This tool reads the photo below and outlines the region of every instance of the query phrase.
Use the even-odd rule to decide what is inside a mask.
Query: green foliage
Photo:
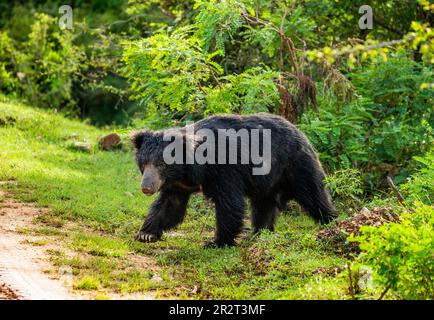
[[[414,170],[414,164],[407,162],[413,156],[422,155],[428,151],[434,142],[433,130],[434,120],[434,113],[431,106],[434,105],[434,91],[430,88],[420,89],[421,85],[433,77],[433,69],[409,59],[404,53],[391,54],[387,61],[375,61],[368,64],[349,75],[360,97],[342,106],[336,97],[338,93],[330,93],[320,92],[319,107],[319,114],[311,113],[305,114],[300,124],[300,128],[306,133],[319,153],[321,160],[330,171],[358,167],[363,174],[369,190],[375,189],[386,174],[397,176],[398,184]]]
[[[259,67],[249,69],[238,75],[221,76],[224,69],[213,59],[220,51],[210,54],[203,51],[197,38],[191,35],[192,29],[177,29],[173,34],[161,33],[139,41],[125,42],[125,50],[123,58],[125,65],[123,73],[131,82],[135,93],[131,98],[140,99],[141,103],[149,108],[154,108],[191,114],[196,117],[215,113],[230,112],[250,113],[260,111],[268,111],[276,105],[279,97],[273,81],[279,74]]]
[[[415,155],[421,155],[428,151],[434,140],[433,134],[434,114],[432,107],[434,103],[434,89],[420,89],[421,85],[434,75],[432,69],[412,61],[403,54],[392,55],[386,62],[374,62],[357,73],[352,74],[353,81],[361,94],[372,97],[374,103],[372,109],[373,121],[366,126],[370,128],[368,139],[369,165],[377,167],[379,171],[385,169],[393,175],[399,175],[400,182],[406,174],[406,168],[408,159]]]
[[[400,185],[402,191],[406,198],[409,202],[420,201],[428,205],[434,203],[434,153],[431,152],[423,157],[415,157],[414,159],[423,166],[417,170],[418,171],[407,179],[406,183]]]
[[[334,199],[340,202],[344,200],[347,205],[358,201],[358,197],[363,193],[363,189],[361,173],[356,169],[344,169],[342,170],[338,170],[334,172],[326,177],[325,182],[327,186],[331,192]]]
[[[426,0],[420,0],[416,1],[402,1],[398,3],[391,1],[371,1],[370,6],[374,8],[377,13],[373,18],[373,22],[376,26],[369,31],[362,31],[362,35],[363,41],[352,41],[351,37],[347,37],[347,41],[333,47],[325,46],[321,49],[314,49],[307,52],[308,60],[315,61],[320,61],[323,59],[333,62],[342,59],[346,60],[347,67],[351,69],[365,61],[375,60],[380,56],[384,62],[387,60],[390,53],[390,48],[397,50],[413,50],[416,60],[421,60],[428,65],[432,65],[434,58],[434,32],[431,23],[434,13],[434,7]],[[341,2],[335,1],[334,5],[329,3],[324,9],[327,11],[334,10],[334,14],[341,14],[347,22],[357,18],[354,14],[354,10],[365,3],[357,1],[353,1],[345,5]],[[424,83],[422,88],[429,87],[433,87],[434,83]],[[396,20],[405,20],[405,23],[395,24]],[[335,33],[332,37],[327,38],[335,41]],[[333,18],[331,25],[336,21]],[[396,35],[401,39],[396,39]],[[381,14],[377,14],[380,10]]]
[[[336,170],[342,168],[347,169],[353,167],[361,166],[367,163],[368,159],[368,151],[365,144],[366,134],[365,128],[367,123],[373,118],[370,113],[371,103],[368,99],[360,99],[346,105],[341,108],[336,108],[337,101],[332,97],[326,97],[320,101],[320,111],[319,115],[314,113],[306,113],[300,124],[300,128],[304,131],[320,154],[320,158],[327,167],[332,170]]]
[[[126,42],[123,60],[125,64],[124,73],[130,80],[135,94],[133,98],[140,99],[142,104],[164,108],[174,111],[182,111],[194,112],[197,108],[203,112],[204,107],[203,103],[204,97],[203,87],[213,74],[217,74],[221,72],[220,66],[212,61],[213,54],[203,53],[196,38],[189,36],[189,29],[178,30],[170,35],[163,32],[142,40],[131,42]]]
[[[351,240],[359,241],[362,252],[359,258],[361,262],[368,264],[374,269],[376,280],[386,288],[390,288],[395,294],[404,299],[434,299],[434,261],[432,256],[434,248],[434,207],[416,203],[414,212],[407,212],[402,215],[400,223],[389,223],[379,227],[361,227],[362,234]]]
[[[225,42],[229,40],[242,24],[241,17],[241,2],[233,0],[222,2],[214,0],[209,1],[197,0],[194,9],[201,9],[195,19],[195,25],[197,28],[197,37],[201,39],[203,43],[202,47],[205,52],[209,51],[213,43],[216,50],[219,50],[223,56],[225,53]]]
[[[331,44],[340,41],[344,42],[348,39],[363,38],[383,40],[388,39],[394,39],[404,36],[409,29],[412,21],[417,20],[421,20],[425,17],[421,5],[416,1],[373,0],[368,1],[362,0],[343,1],[327,0],[308,0],[303,2],[305,2],[306,14],[314,18],[318,32],[324,35],[317,40],[321,43]],[[373,9],[375,13],[374,18],[374,28],[369,30],[360,30],[358,27],[358,22],[361,16],[358,9],[363,5],[370,5]]]
[[[83,65],[83,52],[77,47],[73,45],[71,33],[67,30],[63,31],[59,29],[56,18],[40,13],[35,13],[35,19],[27,39],[24,43],[19,44],[10,39],[5,32],[1,34],[2,39],[6,45],[0,51],[0,63],[2,82],[2,86],[9,90],[13,89],[22,94],[33,104],[41,107],[56,108],[72,111],[76,107],[72,92],[73,82],[79,79],[79,70]]]
[[[15,62],[17,59],[15,56],[16,50],[14,41],[10,38],[6,32],[0,31],[0,43],[2,44],[0,47],[0,88],[3,92],[10,93],[14,92],[18,85],[18,80],[14,74],[15,68]]]
[[[433,27],[429,23],[425,23],[417,21],[411,21],[411,27],[413,32],[410,32],[407,36],[408,41],[414,50],[418,50],[421,54],[424,61],[429,64],[434,64],[434,32]],[[419,5],[423,6],[423,10],[425,10],[427,16],[433,15],[434,11],[434,5],[427,0],[418,0]]]
[[[43,14],[35,14],[35,23],[32,25],[28,40],[24,45],[27,56],[24,62],[26,67],[23,71],[29,79],[31,89],[30,98],[32,102],[41,106],[72,108],[75,103],[71,95],[72,83],[76,78],[78,70],[83,62],[83,54],[72,42],[72,34],[67,31],[63,31],[58,28],[57,19]]]
[[[378,109],[376,113],[383,117],[393,114],[403,116],[409,112],[419,112],[423,115],[430,115],[430,110],[429,106],[434,102],[434,90],[420,90],[421,85],[427,82],[434,77],[433,67],[425,66],[409,58],[405,52],[395,53],[390,55],[387,61],[383,61],[378,59],[369,64],[364,66],[351,73],[350,76],[359,93],[372,99],[374,103],[378,103]]]
[[[207,90],[206,104],[207,108],[204,115],[215,113],[226,112],[228,113],[233,112],[244,114],[259,112],[273,112],[279,100],[279,95],[274,82],[279,73],[258,67],[249,69],[238,75],[230,75],[222,78],[224,82],[220,85]]]
[[[148,5],[146,14],[127,15],[128,0],[92,1],[76,1],[73,6],[73,30],[61,30],[58,25],[59,7],[65,3],[57,0],[47,2],[33,1],[9,3],[6,7],[0,3],[0,23],[2,34],[7,35],[12,44],[3,47],[3,39],[0,51],[12,51],[12,54],[0,52],[0,87],[3,92],[25,98],[34,105],[73,113],[84,118],[90,117],[94,123],[100,124],[113,123],[128,123],[128,116],[137,111],[137,105],[129,101],[126,96],[127,82],[119,74],[121,39],[126,38],[131,39],[140,38],[152,30],[159,28],[156,21],[167,22],[171,20],[154,5]]]

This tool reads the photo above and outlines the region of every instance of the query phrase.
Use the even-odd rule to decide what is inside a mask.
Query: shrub
[[[15,73],[16,72],[15,68],[16,62],[20,60],[21,56],[17,56],[16,49],[14,41],[10,38],[6,32],[0,32],[0,43],[2,44],[0,47],[0,88],[3,92],[10,93],[14,92],[18,85],[18,80]]]
[[[224,55],[225,51],[225,41],[232,37],[232,36],[242,24],[241,17],[241,4],[237,1],[227,1],[230,3],[211,1],[196,1],[195,8],[200,8],[199,14],[195,17],[195,23],[198,28],[197,31],[198,38],[202,38],[204,52],[208,52],[213,42],[215,45],[215,49],[220,50]]]
[[[332,194],[334,199],[343,202],[343,206],[355,206],[359,202],[358,198],[363,192],[363,188],[360,171],[356,169],[345,169],[341,170],[337,170],[332,174],[326,177],[325,181]]]
[[[37,13],[29,35],[28,40],[24,45],[25,46],[26,58],[23,64],[23,71],[29,79],[29,83],[30,91],[27,91],[27,96],[31,102],[40,106],[44,107],[72,109],[75,102],[71,94],[73,81],[77,79],[77,74],[82,62],[83,55],[79,48],[73,45],[72,40],[72,35],[68,30],[63,31],[58,27],[56,18],[41,13]]]
[[[222,76],[223,68],[212,59],[221,52],[217,51],[210,54],[203,51],[200,40],[194,36],[192,28],[180,28],[170,34],[166,33],[159,33],[147,38],[137,41],[125,41],[123,59],[125,66],[122,72],[132,85],[133,94],[131,98],[139,100],[144,109],[157,109],[161,112],[178,112],[180,118],[190,115],[194,120],[209,114],[227,112],[250,113],[260,111],[268,111],[276,105],[279,97],[277,89],[273,83],[279,74],[265,68],[257,67],[248,69],[241,73]]]
[[[429,111],[430,107],[426,100],[434,100],[434,91],[430,90],[420,90],[422,84],[429,82],[433,76],[432,68],[423,65],[409,58],[407,52],[399,52],[391,54],[387,60],[379,59],[349,75],[359,93],[367,97],[371,97],[373,102],[377,104],[377,108],[376,113],[384,118],[387,115],[403,115],[410,111],[425,114]]]
[[[2,44],[0,51],[0,70],[1,88],[7,91],[13,91],[17,94],[21,94],[34,105],[42,107],[63,109],[69,111],[76,107],[72,92],[73,83],[78,80],[79,69],[83,66],[83,52],[72,41],[72,34],[66,30],[62,31],[57,24],[57,19],[46,14],[36,12],[34,16],[35,20],[28,35],[27,40],[22,43],[13,40],[4,32],[0,33],[0,40]]]
[[[400,223],[390,223],[377,227],[371,227],[365,226],[361,228],[361,234],[350,241],[359,241],[362,252],[358,260],[369,265],[373,268],[375,279],[386,288],[391,290],[400,297],[404,299],[434,299],[434,261],[433,257],[434,249],[434,208],[417,202],[414,212],[407,212],[402,215]]]
[[[371,103],[368,99],[361,98],[340,108],[336,108],[337,103],[336,98],[322,93],[319,109],[320,109],[319,115],[313,112],[305,113],[299,126],[306,134],[320,155],[321,160],[327,168],[331,170],[348,169],[352,167],[360,167],[367,164],[368,158],[368,151],[366,147],[366,124],[371,120],[372,116],[369,112]]]
[[[358,93],[371,98],[373,103],[370,111],[373,117],[372,121],[366,123],[366,140],[370,166],[372,170],[372,180],[378,180],[387,174],[396,176],[395,180],[399,183],[414,169],[408,166],[408,161],[411,157],[425,154],[434,142],[433,138],[434,114],[432,106],[434,102],[434,92],[433,88],[422,89],[422,84],[430,81],[434,76],[432,68],[410,59],[406,52],[391,53],[387,61],[380,59],[351,74],[350,77],[355,85]]]
[[[433,136],[434,114],[432,106],[434,102],[434,88],[421,89],[422,84],[433,78],[432,68],[411,60],[403,53],[393,53],[388,61],[375,61],[348,76],[355,84],[359,97],[353,101],[341,106],[335,94],[322,90],[319,97],[319,114],[311,112],[304,115],[300,127],[308,136],[319,153],[323,163],[330,171],[355,167],[363,173],[368,193],[379,188],[387,175],[394,176],[397,183],[401,182],[415,170],[414,163],[407,161],[414,156],[423,156],[434,142]]]
[[[403,193],[410,202],[416,201],[420,201],[426,204],[430,204],[434,203],[434,153],[431,152],[424,157],[415,157],[416,161],[422,164],[422,166],[417,172],[407,179],[406,183],[400,186],[403,192]]]

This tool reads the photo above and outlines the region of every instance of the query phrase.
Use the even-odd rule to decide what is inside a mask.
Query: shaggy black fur
[[[217,135],[217,129],[271,129],[271,171],[266,175],[252,175],[253,164],[224,165],[220,164],[180,164],[166,165],[163,160],[163,150],[170,142],[163,141],[164,131],[155,132],[147,131],[136,132],[131,138],[136,150],[136,160],[140,170],[150,164],[156,165],[161,182],[160,193],[151,208],[150,212],[137,236],[140,241],[155,241],[161,238],[163,231],[171,228],[182,222],[185,215],[189,197],[193,192],[201,190],[205,196],[213,200],[215,204],[217,225],[214,243],[216,246],[233,245],[236,237],[242,228],[246,197],[251,200],[254,232],[264,229],[273,230],[278,211],[284,209],[288,200],[293,199],[305,208],[309,215],[322,223],[327,223],[335,217],[336,210],[332,204],[330,196],[323,183],[325,175],[318,158],[304,134],[283,118],[268,114],[257,114],[248,116],[227,115],[210,117],[194,124],[194,131],[204,128],[212,129]],[[186,135],[184,126],[182,135]]]

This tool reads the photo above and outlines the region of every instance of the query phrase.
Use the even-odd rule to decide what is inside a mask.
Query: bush
[[[336,108],[337,102],[335,96],[325,96],[324,92],[319,105],[319,114],[311,112],[304,115],[299,126],[306,134],[320,155],[321,160],[327,168],[331,170],[348,169],[352,167],[359,167],[367,164],[368,155],[365,143],[365,137],[366,133],[364,129],[366,123],[370,121],[371,116],[369,112],[370,101],[366,99],[359,99],[340,108]]]
[[[409,54],[403,52],[391,53],[387,61],[380,59],[349,75],[355,85],[358,93],[372,99],[371,114],[374,120],[365,124],[367,148],[369,156],[369,164],[372,169],[372,180],[378,180],[388,174],[396,177],[395,181],[399,183],[403,181],[413,169],[408,160],[415,156],[420,156],[426,153],[434,142],[433,136],[434,114],[432,106],[434,102],[434,92],[433,88],[421,89],[423,84],[430,81],[434,76],[432,67],[424,65],[409,58]]]
[[[0,41],[6,45],[0,49],[0,68],[1,86],[9,91],[14,90],[15,94],[21,94],[32,104],[40,107],[61,109],[70,111],[76,108],[75,101],[72,95],[72,89],[74,81],[78,81],[79,70],[82,66],[84,54],[80,49],[72,43],[72,34],[66,30],[62,31],[57,24],[57,19],[46,14],[36,13],[34,17],[35,21],[32,25],[26,41],[21,44],[17,41],[13,41],[6,33],[0,33]]]
[[[408,178],[406,183],[400,186],[402,190],[405,197],[411,202],[416,201],[420,201],[428,205],[434,203],[434,153],[430,153],[423,157],[415,157],[416,161],[422,164],[422,168],[418,169],[418,171],[410,177]]]
[[[299,127],[305,132],[319,153],[321,160],[329,171],[356,168],[363,172],[368,194],[381,186],[386,175],[394,176],[397,183],[401,183],[415,168],[414,163],[408,161],[414,156],[423,156],[434,142],[433,136],[434,114],[432,106],[434,102],[434,92],[432,88],[421,89],[422,85],[434,76],[432,69],[410,59],[403,53],[393,53],[388,61],[374,61],[358,71],[349,75],[351,80],[356,84],[358,98],[341,106],[335,93],[323,90],[319,92],[319,114],[311,112],[304,115]]]
[[[342,170],[337,170],[332,174],[326,177],[325,181],[327,186],[330,190],[332,194],[334,200],[337,200],[343,203],[344,206],[355,206],[359,202],[358,198],[363,192],[363,187],[361,179],[361,174],[359,170],[355,169],[344,169]]]
[[[434,299],[434,261],[433,257],[434,245],[434,207],[417,203],[414,212],[407,212],[402,215],[400,223],[390,223],[377,227],[371,227],[365,226],[361,228],[361,235],[351,239],[353,241],[359,241],[362,252],[359,258],[361,262],[370,265],[373,269],[375,279],[386,288],[389,288],[402,299]]]
[[[358,92],[364,96],[371,98],[377,107],[376,113],[382,117],[389,115],[404,115],[410,111],[425,114],[430,111],[430,105],[426,101],[433,101],[434,97],[434,91],[430,90],[420,90],[422,84],[430,82],[433,77],[433,73],[432,68],[423,65],[409,58],[407,52],[392,53],[386,61],[380,58],[351,74],[350,77]]]
[[[138,41],[128,41],[124,42],[123,60],[125,64],[122,72],[132,85],[132,98],[139,100],[144,110],[157,109],[161,112],[179,112],[179,118],[188,117],[193,120],[212,114],[225,112],[248,113],[263,111],[272,111],[278,103],[279,95],[274,80],[278,77],[278,73],[265,68],[259,67],[250,68],[239,74],[222,75],[224,69],[212,59],[221,52],[207,53],[203,51],[200,39],[196,38],[193,32],[194,28],[181,28],[170,34],[163,32]]]
[[[14,41],[10,38],[6,32],[0,32],[0,43],[2,44],[0,47],[0,88],[3,92],[8,93],[13,93],[18,85],[18,80],[15,73],[15,64],[17,60],[16,54],[16,50]]]

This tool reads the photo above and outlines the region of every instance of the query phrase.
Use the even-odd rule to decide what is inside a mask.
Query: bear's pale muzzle
[[[149,165],[144,168],[143,177],[142,175],[141,189],[143,193],[147,195],[151,195],[158,191],[161,185],[161,181],[159,173],[155,166],[151,165]]]

